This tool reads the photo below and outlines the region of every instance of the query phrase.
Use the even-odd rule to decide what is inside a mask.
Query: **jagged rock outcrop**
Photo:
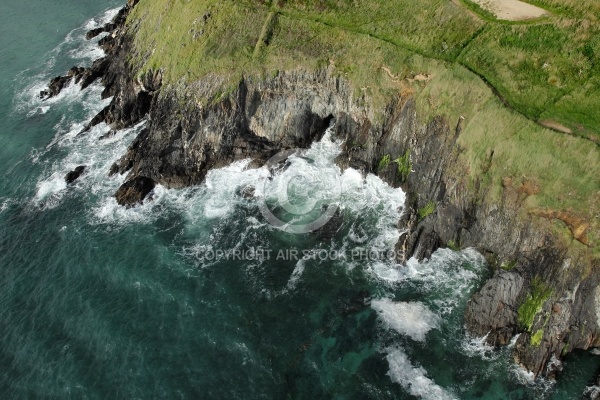
[[[144,176],[137,176],[131,179],[130,179],[121,186],[115,194],[118,203],[130,207],[141,204],[149,193],[155,188],[156,184],[152,179]]]
[[[46,100],[57,95],[73,81],[77,84],[81,84],[81,88],[84,89],[100,78],[106,77],[113,78],[103,81],[106,87],[113,87],[116,80],[111,71],[115,71],[117,76],[131,68],[123,68],[124,65],[118,61],[124,58],[130,48],[126,45],[131,42],[125,38],[125,25],[126,19],[132,9],[139,1],[129,0],[126,6],[119,11],[112,21],[99,28],[90,31],[85,35],[88,40],[93,38],[104,32],[110,33],[109,35],[101,39],[98,44],[105,51],[106,56],[94,61],[91,67],[87,68],[79,67],[75,66],[68,71],[67,75],[53,78],[50,82],[48,88],[40,92],[40,98]],[[111,97],[115,93],[105,90],[103,94],[103,98]],[[127,75],[126,79],[129,81],[131,77]],[[121,87],[127,87],[124,83]]]
[[[129,63],[134,29],[125,31],[122,19],[102,45],[108,55],[84,74],[84,83],[101,77],[105,87],[103,97],[114,96],[112,102],[90,122],[86,129],[105,121],[112,131],[131,126],[147,116],[148,123],[110,173],[128,174],[125,182],[115,195],[120,205],[131,206],[143,201],[157,183],[173,188],[201,183],[209,170],[240,159],[252,158],[259,164],[283,148],[306,147],[320,136],[335,118],[334,135],[345,140],[343,152],[337,160],[339,165],[377,174],[393,186],[402,186],[407,194],[407,211],[398,227],[406,231],[397,245],[403,252],[400,263],[409,257],[428,258],[439,247],[476,248],[486,256],[495,274],[469,302],[465,316],[466,329],[471,335],[486,336],[491,345],[504,345],[520,333],[513,352],[516,361],[535,373],[553,377],[559,369],[559,359],[573,350],[600,346],[600,278],[598,261],[568,249],[554,235],[544,220],[523,211],[522,204],[528,194],[519,188],[526,184],[508,176],[499,197],[490,197],[480,182],[468,182],[459,159],[461,148],[456,144],[462,130],[462,120],[448,121],[438,116],[425,123],[418,120],[415,102],[409,97],[397,96],[377,120],[363,95],[356,97],[351,88],[332,66],[316,71],[288,71],[264,80],[244,78],[224,96],[220,93],[226,82],[217,76],[207,76],[189,86],[171,85],[163,87],[161,71],[149,71],[141,77]],[[489,152],[489,163],[493,163],[494,153]]]
[[[70,184],[79,179],[86,169],[86,166],[79,166],[74,169],[74,170],[67,173],[64,178],[66,183]]]
[[[265,161],[281,149],[307,147],[323,135],[331,119],[327,107],[318,108],[317,90],[313,86],[303,82],[302,77],[293,75],[282,76],[265,86],[264,82],[243,81],[231,96],[221,102],[200,106],[180,92],[164,89],[152,105],[148,127],[134,140],[127,153],[113,169],[113,173],[130,170],[129,179],[139,176],[146,176],[167,187],[180,187],[201,183],[209,169],[226,165],[236,160],[252,158],[258,162]],[[219,85],[210,77],[196,84],[193,91],[212,90]],[[337,85],[333,78],[330,84]]]
[[[60,76],[56,77],[51,80],[47,89],[41,91],[39,96],[43,101],[56,96],[66,87],[73,81],[77,84],[81,81],[86,71],[85,68],[75,66],[71,68],[65,76]]]
[[[111,33],[120,28],[124,25],[127,17],[130,11],[140,0],[128,0],[127,6],[119,10],[117,14],[113,19],[113,20],[101,27],[96,28],[91,30],[86,33],[86,39],[90,40],[94,38],[103,33]]]

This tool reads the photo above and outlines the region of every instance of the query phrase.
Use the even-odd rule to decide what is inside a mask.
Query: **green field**
[[[351,83],[356,93],[364,93],[376,113],[394,96],[414,94],[423,121],[442,114],[454,125],[461,115],[466,119],[458,144],[464,149],[460,158],[470,184],[478,180],[490,189],[490,195],[500,197],[503,179],[533,182],[539,190],[528,196],[524,204],[527,210],[562,210],[589,223],[588,242],[596,257],[600,257],[600,24],[600,4],[594,1],[538,0],[531,2],[552,12],[539,20],[520,23],[499,21],[467,0],[376,1],[356,0],[281,0],[277,1],[207,0],[142,0],[129,19],[130,26],[137,29],[135,62],[141,73],[150,69],[162,69],[166,84],[183,85],[213,74],[223,80],[222,88],[197,101],[214,101],[228,94],[243,76],[258,78],[273,76],[280,70],[332,68]],[[411,80],[418,73],[428,78],[421,82]],[[489,158],[493,150],[494,157],[490,166]]]

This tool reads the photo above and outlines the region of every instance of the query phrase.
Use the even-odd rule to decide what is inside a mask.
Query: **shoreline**
[[[207,172],[243,158],[252,158],[259,165],[284,147],[305,148],[322,136],[332,120],[336,121],[334,137],[345,140],[343,152],[338,158],[338,165],[377,175],[393,187],[402,187],[407,195],[407,212],[397,228],[407,231],[396,247],[400,254],[398,262],[403,263],[413,256],[422,261],[441,247],[475,248],[486,256],[495,274],[469,302],[465,320],[469,333],[480,336],[488,334],[487,343],[494,346],[507,345],[514,336],[520,334],[513,351],[515,360],[537,376],[556,377],[559,371],[551,357],[560,359],[574,350],[600,346],[600,331],[595,305],[600,277],[592,272],[582,279],[580,272],[599,269],[598,262],[564,247],[550,230],[549,225],[519,213],[524,200],[522,188],[526,183],[506,182],[500,201],[487,201],[487,193],[468,187],[456,153],[463,128],[461,119],[455,125],[443,117],[438,117],[425,124],[420,121],[415,101],[410,95],[399,97],[387,105],[381,122],[376,121],[364,98],[356,98],[350,85],[330,67],[315,71],[284,71],[261,81],[245,78],[229,93],[212,103],[200,106],[193,101],[194,91],[171,85],[163,87],[161,70],[138,75],[130,63],[134,31],[126,26],[127,15],[138,2],[130,0],[109,28],[109,35],[100,42],[107,56],[95,62],[89,70],[76,70],[70,77],[86,82],[102,79],[104,86],[103,98],[114,96],[111,104],[95,117],[82,132],[104,121],[111,127],[109,134],[134,125],[149,115],[150,125],[142,131],[110,173],[128,174],[127,181],[116,194],[119,204],[130,207],[142,202],[157,182],[169,188],[179,188],[202,183]],[[198,81],[193,90],[202,93],[215,93],[224,83],[218,76],[208,76]],[[381,159],[407,154],[408,173],[399,173],[399,163],[381,163]],[[537,280],[552,291],[549,296],[537,296]],[[526,311],[532,315],[525,325],[520,317]],[[432,202],[435,208],[426,216],[422,212]],[[209,125],[213,131],[202,130]]]

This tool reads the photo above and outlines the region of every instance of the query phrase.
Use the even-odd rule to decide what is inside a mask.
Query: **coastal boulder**
[[[125,182],[118,190],[115,195],[118,204],[128,207],[132,207],[137,204],[141,204],[146,197],[154,188],[156,184],[152,179],[142,176],[138,176]]]
[[[71,184],[72,183],[76,180],[85,172],[86,168],[86,166],[79,166],[72,171],[71,171],[65,175],[65,180],[67,184]]]
[[[44,100],[57,96],[63,89],[69,85],[72,80],[75,80],[75,83],[79,83],[85,71],[85,68],[74,66],[69,70],[65,76],[59,76],[52,79],[48,84],[48,88],[40,92],[40,98]]]
[[[91,30],[86,33],[86,39],[89,40],[93,39],[94,38],[104,32],[104,28],[103,27],[99,27]]]

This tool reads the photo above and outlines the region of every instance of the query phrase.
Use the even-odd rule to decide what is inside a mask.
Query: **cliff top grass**
[[[136,31],[134,60],[142,72],[161,68],[166,84],[189,84],[211,74],[220,76],[232,88],[244,77],[264,78],[283,70],[332,68],[352,84],[357,99],[363,93],[374,109],[381,109],[394,96],[411,94],[416,98],[419,115],[425,120],[442,114],[454,125],[463,116],[463,131],[459,138],[464,174],[472,185],[478,182],[499,198],[509,180],[517,188],[526,186],[525,208],[529,213],[556,220],[557,230],[576,247],[590,246],[595,256],[600,257],[600,5],[594,0],[537,0],[528,2],[548,10],[549,14],[539,19],[519,22],[498,20],[468,0],[381,0],[285,0],[271,1],[221,0],[141,0],[127,22]],[[584,230],[577,242],[567,228]]]

